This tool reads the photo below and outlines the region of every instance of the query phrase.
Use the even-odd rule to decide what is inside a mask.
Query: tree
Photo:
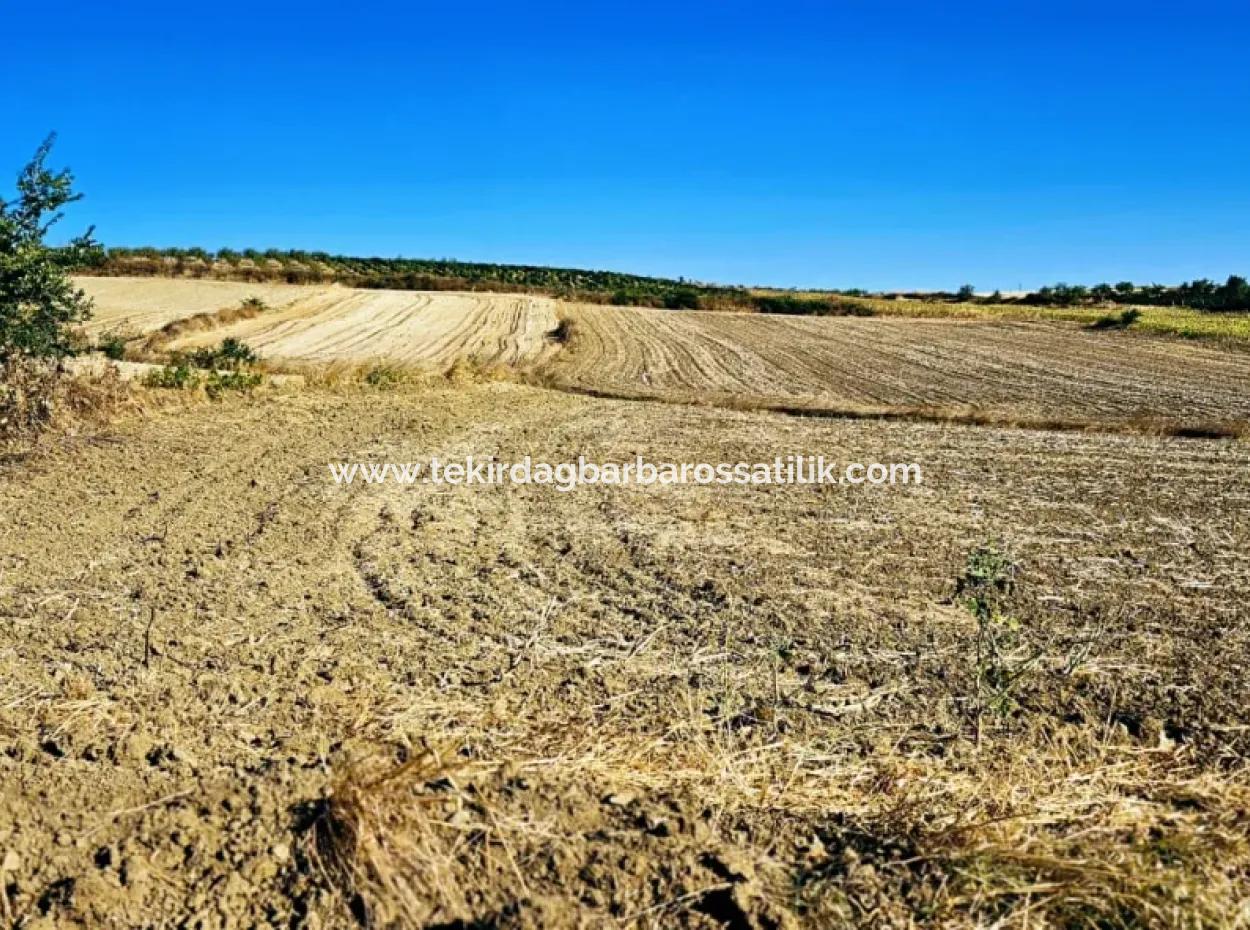
[[[956,299],[962,302],[967,302],[973,300],[975,296],[975,291],[973,285],[969,284],[963,284],[956,293]]]
[[[1242,276],[1230,275],[1225,284],[1221,287],[1219,292],[1220,308],[1227,311],[1243,311],[1250,310],[1250,283]]]
[[[0,198],[0,374],[8,376],[13,365],[28,361],[60,358],[74,352],[72,326],[89,318],[91,301],[71,283],[67,269],[88,264],[98,255],[98,246],[91,240],[92,228],[60,250],[47,245],[44,240],[50,228],[62,218],[61,208],[82,198],[72,190],[73,178],[68,170],[53,172],[45,164],[55,140],[53,133],[40,145],[30,163],[22,170],[17,182],[17,199],[11,202]]]

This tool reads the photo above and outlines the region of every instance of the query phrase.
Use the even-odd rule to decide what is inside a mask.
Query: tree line
[[[536,293],[595,302],[690,309],[744,301],[747,290],[676,279],[636,275],[619,272],[540,266],[457,261],[452,259],[420,259],[347,256],[322,251],[131,247],[106,247],[77,270],[97,274],[166,275],[180,277],[224,277],[236,280],[300,284],[337,283],[355,287],[413,290],[481,290]]]
[[[970,284],[949,292],[870,292],[854,289],[788,293],[784,291],[755,292],[747,288],[607,271],[438,259],[356,257],[320,251],[133,247],[115,247],[73,252],[74,269],[85,273],[202,277],[299,284],[338,283],[353,287],[410,290],[474,290],[533,293],[580,301],[675,309],[733,309],[785,314],[816,315],[871,314],[871,307],[863,297],[895,298],[937,302],[1054,306],[1132,305],[1189,307],[1206,312],[1250,312],[1250,285],[1244,277],[1232,275],[1222,284],[1204,278],[1174,286],[1125,282],[1089,286],[1058,283],[1021,296],[977,295]]]
[[[1207,312],[1250,312],[1250,283],[1243,277],[1231,274],[1223,284],[1207,279],[1198,279],[1172,287],[1155,284],[1139,285],[1126,281],[1112,285],[1104,283],[1088,287],[1080,285],[1058,284],[1042,288],[1022,298],[1022,303],[1052,306],[1067,306],[1108,303],[1134,305],[1188,307]]]

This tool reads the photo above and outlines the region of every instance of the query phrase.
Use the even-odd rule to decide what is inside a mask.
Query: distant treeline
[[[1004,297],[999,291],[988,295],[977,295],[970,284],[952,292],[891,292],[872,295],[884,299],[907,299],[934,302],[1070,307],[1109,305],[1132,305],[1186,307],[1209,312],[1250,312],[1250,286],[1245,278],[1233,275],[1223,285],[1204,278],[1174,286],[1156,284],[1140,285],[1125,281],[1113,285],[1106,283],[1090,286],[1061,283],[1045,287],[1021,296]],[[865,294],[861,291],[841,291],[842,295]]]
[[[82,273],[109,275],[151,275],[303,284],[336,283],[354,287],[411,290],[474,290],[531,293],[589,302],[676,309],[742,310],[795,315],[872,315],[873,309],[868,297],[939,302],[1056,306],[1129,305],[1184,306],[1210,312],[1250,312],[1250,287],[1245,278],[1231,275],[1223,285],[1203,278],[1177,286],[1139,285],[1128,282],[1090,286],[1056,284],[1020,297],[977,296],[970,284],[952,292],[910,292],[870,293],[857,289],[821,291],[753,291],[743,288],[614,272],[536,266],[424,259],[355,257],[297,250],[246,250],[187,248],[100,248],[89,266],[75,268]]]
[[[1078,285],[1059,284],[1041,289],[1022,298],[1021,303],[1051,306],[1066,306],[1109,303],[1133,305],[1166,306],[1182,306],[1210,312],[1250,312],[1250,285],[1244,277],[1233,275],[1222,285],[1207,279],[1199,279],[1171,287],[1155,284],[1139,286],[1127,281],[1114,284],[1101,284],[1090,287]]]
[[[106,275],[149,275],[301,284],[338,283],[352,287],[415,290],[481,290],[533,293],[593,302],[685,309],[737,306],[749,303],[751,295],[743,288],[723,287],[688,281],[611,272],[537,266],[403,258],[355,257],[297,250],[245,250],[188,248],[114,247],[100,250],[91,266],[76,269],[84,273]]]

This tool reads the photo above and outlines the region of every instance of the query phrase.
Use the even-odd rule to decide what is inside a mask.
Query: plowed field
[[[1228,927],[1249,891],[1247,751],[1250,454],[1242,443],[793,418],[764,413],[600,400],[511,384],[385,391],[347,389],[233,399],[165,414],[0,470],[0,917],[5,926],[680,928],[1188,926]],[[513,487],[335,484],[326,463],[465,456],[625,462],[641,451],[655,461],[768,461],[780,453],[820,453],[842,461],[916,461],[925,483],[906,487]],[[978,627],[957,591],[968,554],[989,540],[1008,549],[1020,567],[1009,613],[1042,652],[1026,666],[1010,709],[978,715]]]
[[[563,380],[581,386],[663,396],[755,398],[878,408],[905,406],[971,407],[1023,416],[1124,420],[1137,417],[1244,418],[1250,415],[1250,354],[1131,335],[1096,333],[1061,324],[849,317],[817,319],[746,314],[697,313],[579,306],[571,345],[551,367]]]

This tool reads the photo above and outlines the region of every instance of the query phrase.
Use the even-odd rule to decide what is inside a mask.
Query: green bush
[[[91,302],[81,290],[74,287],[67,273],[71,267],[89,267],[97,264],[102,254],[91,238],[91,230],[58,249],[43,242],[50,228],[61,219],[61,208],[82,198],[72,190],[72,175],[66,170],[54,173],[44,165],[56,137],[50,134],[18,176],[16,200],[0,199],[0,437],[39,430],[51,419],[61,371],[56,361],[85,347],[74,328],[90,316]]]
[[[1118,314],[1111,314],[1103,316],[1088,325],[1087,329],[1094,330],[1127,329],[1141,317],[1141,311],[1135,308],[1129,308]]]
[[[116,361],[124,360],[127,343],[127,339],[118,334],[114,333],[108,333],[103,335],[97,340],[96,349],[110,359]]]
[[[203,348],[193,351],[189,357],[190,362],[199,368],[209,370],[224,369],[228,371],[237,371],[253,364],[258,360],[256,353],[248,345],[233,337],[228,337],[216,348]]]
[[[700,305],[700,300],[698,292],[691,288],[681,288],[670,292],[664,296],[664,307],[668,309],[697,309]]]
[[[228,391],[250,391],[261,383],[262,377],[258,373],[242,371],[229,371],[223,372],[213,371],[208,376],[205,382],[205,389],[208,396],[212,399],[219,399],[222,394]]]
[[[197,387],[200,382],[200,375],[187,361],[179,361],[175,363],[151,370],[144,378],[143,382],[146,386],[154,388],[173,389],[185,390]]]
[[[90,231],[58,250],[43,243],[46,233],[60,218],[59,209],[82,198],[72,190],[73,176],[66,170],[54,172],[44,166],[56,136],[50,134],[21,173],[17,183],[18,199],[10,202],[0,197],[0,364],[15,359],[48,359],[73,354],[75,346],[72,328],[89,317],[91,304],[84,292],[74,287],[66,271],[69,267],[95,264],[99,253]]]
[[[371,367],[364,377],[364,382],[371,387],[382,388],[389,388],[399,383],[403,378],[403,373],[394,367],[385,365]]]

